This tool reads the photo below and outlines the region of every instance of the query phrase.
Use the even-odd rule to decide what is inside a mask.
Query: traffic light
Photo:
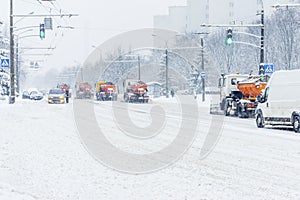
[[[264,75],[265,74],[265,70],[264,65],[262,62],[259,66],[259,75]]]
[[[45,28],[44,24],[40,24],[40,38],[43,39],[45,38]]]
[[[227,30],[226,42],[225,40],[226,45],[230,45],[233,44],[232,31],[231,27],[230,29],[229,27]]]

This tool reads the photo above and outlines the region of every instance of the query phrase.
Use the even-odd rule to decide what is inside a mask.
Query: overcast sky
[[[34,46],[54,47],[56,48],[49,57],[27,55],[46,52],[43,50],[26,50],[23,55],[27,59],[44,60],[43,65],[46,67],[58,67],[73,64],[77,62],[83,63],[88,54],[94,50],[92,46],[97,46],[114,36],[123,32],[136,29],[153,27],[153,15],[168,14],[168,6],[179,5],[185,5],[187,0],[94,0],[83,1],[67,0],[57,0],[52,3],[43,1],[40,3],[36,0],[13,0],[14,6],[14,15],[27,14],[33,11],[37,14],[43,13],[47,13],[57,14],[61,8],[63,13],[68,13],[79,14],[79,17],[66,17],[62,18],[58,17],[53,18],[54,22],[54,31],[46,30],[46,39],[42,40],[38,37],[26,37],[20,39],[20,47]],[[21,27],[32,26],[37,26],[43,22],[43,18],[37,18],[27,17],[20,20],[20,18],[14,18],[16,29]],[[0,0],[0,20],[4,21],[7,27],[9,22],[9,0]],[[28,35],[34,35],[39,33],[38,26],[32,30],[25,33],[22,31],[15,32],[22,37]],[[68,29],[56,28],[58,26],[71,26],[76,28],[72,30]]]

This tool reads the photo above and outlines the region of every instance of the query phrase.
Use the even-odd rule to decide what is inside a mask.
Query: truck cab
[[[231,74],[227,75],[221,74],[221,76],[219,79],[220,97],[221,104],[220,102],[221,111],[225,109],[226,98],[233,97],[238,95],[239,97],[241,94],[241,93],[237,87],[238,82],[248,78],[250,76],[248,75],[242,74],[244,75],[238,74]]]

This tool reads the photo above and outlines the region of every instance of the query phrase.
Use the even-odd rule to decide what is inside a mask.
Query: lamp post
[[[16,91],[19,95],[20,91],[20,64],[19,57],[20,59],[19,52],[20,54],[19,49],[19,39],[23,38],[22,37],[18,37],[21,35],[27,32],[29,32],[33,30],[34,29],[27,29],[22,32],[17,34],[13,34],[13,36],[16,36],[16,64],[15,68],[16,74],[15,79],[16,77]]]
[[[15,25],[26,17],[25,14],[24,16],[15,22],[14,25]],[[27,14],[28,16],[34,14],[34,11],[31,12]]]

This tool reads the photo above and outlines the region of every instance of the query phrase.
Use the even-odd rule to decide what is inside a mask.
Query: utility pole
[[[14,43],[13,28],[14,24],[13,23],[13,0],[10,0],[10,91],[9,100],[9,104],[14,104],[15,102],[15,77],[14,60]]]
[[[17,40],[16,47],[16,83],[17,87],[16,89],[17,93],[21,94],[20,93],[20,71],[19,66],[20,68],[19,59],[19,43]]]
[[[168,49],[165,50],[166,65],[166,98],[169,98],[168,83]]]
[[[204,74],[204,44],[203,37],[201,37],[201,69]],[[205,100],[205,78],[203,77],[201,77],[202,85],[202,102],[206,101]]]
[[[202,100],[204,103],[205,99],[205,79],[204,74],[201,74],[201,72],[204,73],[205,73],[204,62],[204,39],[201,35],[200,41],[201,51],[201,70],[200,74],[198,76],[200,75],[201,76],[202,90]],[[208,32],[199,32],[198,33],[194,33],[192,34],[202,35],[206,35],[210,33]]]
[[[264,9],[262,8],[260,15],[261,13],[261,25],[262,23],[261,30],[261,35],[260,39],[261,37],[260,52],[260,62],[258,68],[258,74],[261,75],[259,74],[264,74]]]
[[[138,80],[141,80],[141,76],[140,65],[140,56],[138,55],[137,59],[138,57]]]
[[[261,12],[261,25],[262,23],[261,30],[261,40],[260,55],[260,64],[263,64],[264,62],[264,9],[262,9]]]

